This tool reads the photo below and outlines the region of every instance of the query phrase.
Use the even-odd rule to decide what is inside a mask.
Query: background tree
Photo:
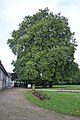
[[[74,55],[76,48],[77,45],[76,44],[74,36],[74,33],[72,33],[68,24],[68,19],[65,17],[60,15],[60,13],[54,15],[51,11],[50,13],[48,8],[43,9],[45,10],[40,9],[39,12],[38,12],[32,16],[26,16],[22,22],[23,23],[19,24],[19,29],[12,32],[12,39],[8,39],[8,44],[12,51],[17,57],[17,58],[14,65],[15,66],[15,70],[19,79],[23,80],[23,79],[27,81],[28,80],[40,80],[45,88],[47,82],[51,88],[52,85],[52,82],[57,81],[57,82],[66,80],[65,79],[66,71],[66,67],[69,75],[69,69],[68,69],[74,62]]]

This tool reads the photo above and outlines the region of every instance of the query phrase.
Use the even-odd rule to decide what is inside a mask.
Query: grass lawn
[[[50,99],[48,100],[40,100],[36,97],[32,95],[32,91],[29,91],[25,93],[26,98],[33,103],[39,106],[39,107],[46,108],[50,110],[66,114],[70,115],[79,116],[80,116],[80,93],[76,93],[66,92],[54,92],[48,91],[50,92],[44,92],[48,94],[49,97],[50,95]]]
[[[54,85],[53,88],[64,89],[69,89],[76,90],[80,90],[80,85]]]
[[[63,89],[68,90],[80,90],[80,85],[54,85],[53,88],[45,88],[44,89],[48,89],[61,90],[65,90]],[[40,88],[42,89],[44,88],[42,88]]]

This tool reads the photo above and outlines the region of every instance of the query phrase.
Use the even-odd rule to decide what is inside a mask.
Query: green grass
[[[50,100],[40,100],[34,96],[32,95],[32,91],[27,91],[29,92],[25,93],[26,98],[33,103],[39,106],[40,107],[48,109],[54,111],[70,115],[79,116],[80,116],[80,93],[76,93],[66,92],[44,92],[46,93],[51,97]]]
[[[59,90],[63,89],[68,90],[66,89],[71,90],[80,90],[80,85],[54,85],[53,88],[44,88],[46,89],[50,89]],[[43,89],[43,88],[42,87],[42,89]]]
[[[80,85],[54,85],[53,88],[64,89],[71,89],[76,90],[80,90]]]

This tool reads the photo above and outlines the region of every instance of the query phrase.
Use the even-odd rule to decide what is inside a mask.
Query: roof
[[[2,63],[1,64],[1,59],[0,62],[0,68],[4,73],[5,75],[9,77],[9,76]]]

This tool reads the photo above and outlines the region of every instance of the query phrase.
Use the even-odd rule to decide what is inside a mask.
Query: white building
[[[12,83],[11,79],[9,75],[5,69],[2,63],[1,62],[0,60],[0,89],[3,89],[7,87],[11,87]]]

